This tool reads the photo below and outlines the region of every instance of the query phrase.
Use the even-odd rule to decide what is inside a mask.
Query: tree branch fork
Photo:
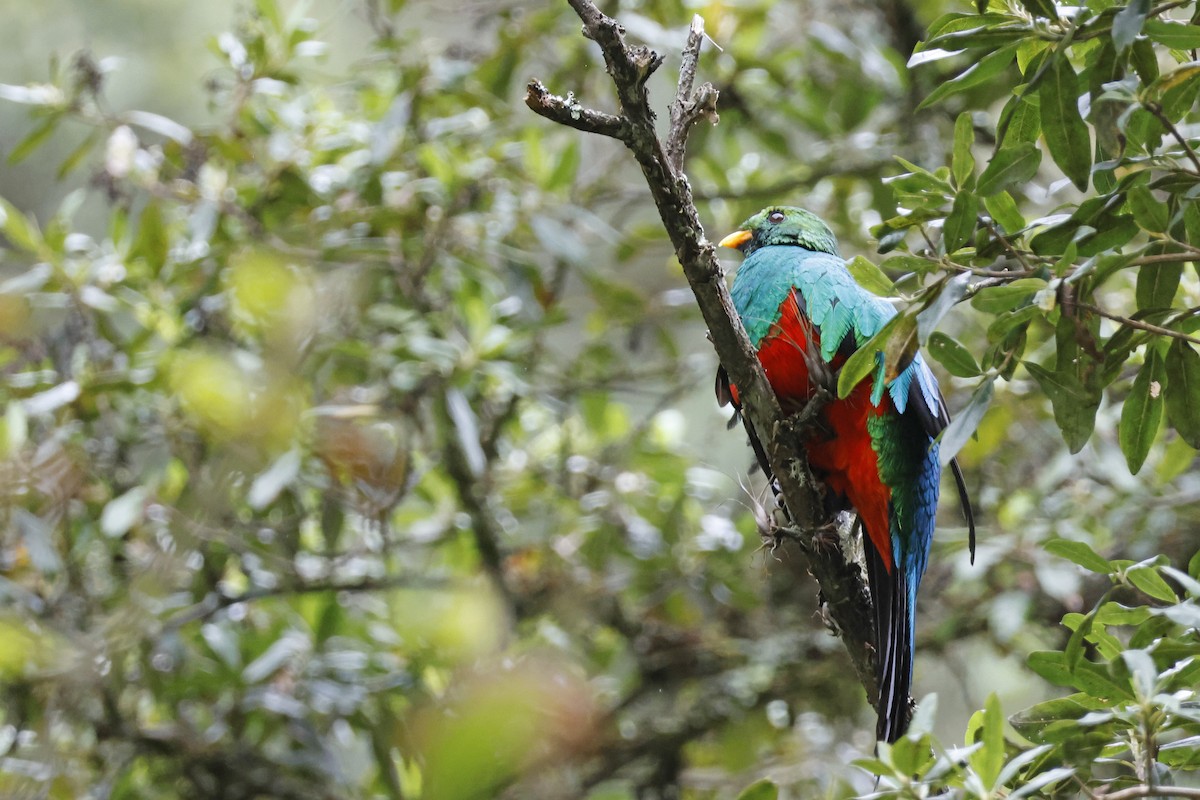
[[[693,17],[683,52],[676,94],[670,105],[670,123],[665,141],[659,139],[645,84],[664,59],[647,47],[626,45],[624,28],[600,11],[592,0],[567,0],[583,23],[583,35],[599,45],[618,97],[620,113],[616,115],[584,107],[573,95],[558,96],[536,79],[528,82],[525,105],[543,117],[581,131],[615,138],[623,142],[638,162],[706,324],[718,358],[737,387],[749,429],[767,434],[761,437],[784,504],[794,526],[784,537],[798,541],[821,588],[831,628],[842,638],[860,680],[874,704],[877,697],[874,638],[870,596],[858,563],[845,557],[842,547],[828,547],[829,520],[819,489],[811,476],[795,424],[780,406],[731,301],[715,246],[706,238],[683,167],[688,135],[701,120],[717,123],[717,90],[707,83],[694,87],[701,46],[705,37],[703,18]]]

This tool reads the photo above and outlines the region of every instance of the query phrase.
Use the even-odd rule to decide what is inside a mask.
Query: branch
[[[671,126],[668,135],[666,148],[668,161],[673,171],[681,176],[686,150],[686,141],[692,127],[703,117],[714,125],[718,123],[719,117],[716,111],[717,91],[710,83],[705,83],[693,94],[693,87],[700,48],[704,38],[704,19],[698,14],[693,17],[683,55],[676,94],[670,106]]]
[[[622,117],[595,110],[585,108],[574,99],[573,93],[568,93],[566,99],[553,94],[536,78],[528,83],[525,99],[526,105],[536,113],[551,120],[587,133],[593,133],[625,140],[628,134],[628,122]]]
[[[733,307],[714,245],[706,239],[682,165],[688,130],[715,105],[716,93],[707,83],[692,93],[696,58],[703,35],[702,19],[693,20],[675,101],[670,143],[665,147],[655,131],[655,115],[649,106],[645,84],[663,58],[644,46],[627,46],[622,26],[601,12],[591,0],[567,0],[583,22],[584,35],[598,43],[615,86],[626,129],[622,138],[641,168],[661,218],[706,323],[718,357],[738,389],[745,416],[755,431],[761,432],[767,457],[791,520],[801,532],[801,547],[826,600],[832,626],[839,632],[859,678],[873,703],[877,697],[873,624],[869,594],[857,563],[849,562],[838,547],[823,546],[813,534],[828,522],[819,491],[811,478],[802,449],[794,436],[780,435],[780,423],[785,417]],[[526,101],[537,112],[543,103]]]

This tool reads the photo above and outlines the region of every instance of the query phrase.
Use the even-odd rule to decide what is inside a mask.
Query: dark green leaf
[[[1027,657],[1027,664],[1031,670],[1053,684],[1061,686],[1072,686],[1072,674],[1067,664],[1064,653],[1056,651],[1034,651]]]
[[[975,161],[972,151],[975,138],[973,118],[971,112],[961,112],[955,122],[952,164],[952,170],[956,184],[960,189],[969,188],[974,176]]]
[[[1062,371],[1053,372],[1034,363],[1026,362],[1025,367],[1039,384],[1051,401],[1055,418],[1071,453],[1077,453],[1090,438],[1095,422],[1095,415],[1100,403],[1100,393],[1083,386],[1075,375]]]
[[[1168,420],[1178,433],[1191,447],[1200,449],[1200,354],[1186,341],[1177,338],[1169,347],[1165,362],[1167,379],[1166,394],[1166,411]]]
[[[1177,292],[1183,271],[1183,263],[1164,263],[1156,265],[1145,265],[1139,268],[1136,289],[1136,298],[1138,309],[1143,310],[1169,308]]]
[[[1158,432],[1163,414],[1163,391],[1166,380],[1165,364],[1157,349],[1149,346],[1146,361],[1140,369],[1122,409],[1119,430],[1119,442],[1131,473],[1136,474],[1140,469]]]
[[[1032,15],[1042,17],[1052,21],[1057,21],[1059,18],[1059,12],[1052,0],[1021,0],[1021,5],[1025,7]]]
[[[929,106],[955,94],[962,92],[993,79],[1007,68],[1013,60],[1016,50],[1016,44],[1009,44],[989,54],[952,80],[942,83],[919,104],[918,110]]]
[[[1004,147],[995,154],[979,178],[977,190],[980,195],[986,197],[1004,190],[1011,186],[1028,181],[1036,174],[1041,161],[1041,152],[1033,142],[1021,142],[1011,146]]]
[[[1067,559],[1093,572],[1100,574],[1110,574],[1114,569],[1110,562],[1099,555],[1085,542],[1059,538],[1047,541],[1043,546],[1047,552]]]
[[[946,253],[951,253],[957,250],[970,239],[974,232],[978,217],[978,200],[973,193],[965,190],[959,192],[955,198],[951,211],[945,221],[943,230]]]
[[[935,332],[930,336],[927,346],[928,352],[937,361],[953,376],[965,378],[977,377],[981,371],[975,359],[967,349],[953,338],[941,332]]]
[[[1127,202],[1130,210],[1139,226],[1150,232],[1162,232],[1166,230],[1169,222],[1169,213],[1166,204],[1156,199],[1148,188],[1138,186],[1129,190],[1127,194]]]
[[[1092,163],[1092,151],[1087,127],[1078,110],[1079,88],[1079,79],[1068,59],[1064,56],[1054,58],[1039,87],[1042,133],[1054,161],[1080,191],[1086,191]]]

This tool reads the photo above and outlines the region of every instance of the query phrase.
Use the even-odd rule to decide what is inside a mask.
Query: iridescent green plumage
[[[892,742],[903,733],[908,720],[916,594],[926,566],[934,525],[941,470],[936,437],[949,421],[932,373],[919,354],[888,382],[880,369],[845,398],[828,403],[821,411],[822,430],[806,442],[810,464],[825,483],[831,497],[857,511],[869,544],[865,548],[876,621],[880,688],[878,736]],[[770,207],[753,216],[721,243],[747,253],[730,293],[772,385],[784,403],[793,407],[807,401],[813,393],[814,371],[833,372],[897,314],[891,304],[861,288],[847,270],[832,232],[818,217],[800,208]],[[968,514],[961,475],[954,466]]]

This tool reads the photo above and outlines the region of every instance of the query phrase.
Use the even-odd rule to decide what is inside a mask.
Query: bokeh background
[[[817,591],[798,552],[759,541],[769,500],[742,436],[712,398],[713,352],[638,171],[619,143],[551,125],[523,107],[529,77],[609,111],[615,101],[600,59],[565,2],[90,2],[6,3],[0,69],[0,194],[37,229],[8,212],[0,279],[2,354],[4,500],[0,591],[0,793],[12,798],[729,797],[765,776],[788,798],[846,797],[871,791],[874,780],[849,762],[872,754],[873,711],[818,612]],[[938,15],[972,8],[955,0],[827,2],[609,2],[631,37],[668,56],[650,91],[664,117],[688,20],[701,13],[709,34],[700,75],[720,89],[720,125],[695,130],[687,170],[711,239],[767,204],[802,204],[831,222],[847,254],[878,259],[870,229],[896,212],[888,178],[905,171],[893,156],[931,167],[949,163],[955,113],[978,108],[982,131],[1012,82],[983,82],[947,108],[916,109],[947,74],[944,62],[908,69],[911,49]],[[914,693],[936,735],[954,743],[991,692],[1012,712],[1061,692],[1024,668],[1027,653],[1064,644],[1063,613],[1089,609],[1109,584],[1039,546],[1052,537],[1079,539],[1110,558],[1190,557],[1200,496],[1191,447],[1165,435],[1133,477],[1116,441],[1119,403],[1103,403],[1090,444],[1069,455],[1038,385],[1019,375],[1004,384],[962,459],[980,525],[974,565],[959,512],[947,502],[922,596]],[[1079,196],[1049,168],[1021,190],[1027,218]],[[941,324],[975,353],[984,350],[987,322],[964,305]],[[953,411],[964,405],[975,383],[938,372]],[[1189,271],[1182,302],[1196,306],[1200,285]]]

